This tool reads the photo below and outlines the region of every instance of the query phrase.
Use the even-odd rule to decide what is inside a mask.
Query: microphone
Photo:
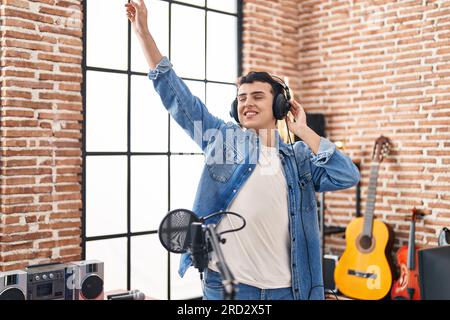
[[[236,288],[235,289],[236,282],[232,273],[225,261],[222,251],[220,247],[220,243],[225,243],[225,239],[219,238],[222,234],[239,231],[246,226],[246,221],[242,216],[234,212],[224,211],[216,212],[201,218],[197,217],[194,212],[184,209],[176,209],[168,213],[163,219],[159,227],[158,232],[160,241],[164,247],[170,252],[177,253],[191,253],[193,266],[199,270],[201,280],[203,276],[203,271],[207,268],[209,260],[209,252],[213,251],[216,255],[217,259],[216,265],[223,277],[224,291],[225,299],[234,299]],[[208,219],[215,216],[224,215],[234,215],[238,217],[242,220],[243,224],[238,228],[228,230],[217,233],[215,224],[204,225],[203,222]]]
[[[175,253],[184,253],[188,252],[192,254],[193,264],[201,273],[208,266],[208,253],[203,226],[203,221],[212,216],[213,215],[201,218],[197,217],[194,212],[184,209],[177,209],[169,212],[162,221],[158,230],[159,237],[162,244],[168,251]]]
[[[128,293],[125,293],[116,295],[108,296],[108,300],[145,300],[145,294],[141,292],[138,290],[133,290]]]
[[[194,267],[198,269],[201,273],[208,265],[208,250],[206,241],[205,236],[205,231],[201,222],[193,222],[190,227],[192,238],[192,248],[191,250],[192,254],[192,258]]]
[[[202,220],[195,215],[192,211],[184,209],[177,209],[171,211],[164,217],[159,226],[158,233],[161,244],[169,251],[175,253],[186,253],[192,244],[191,231],[190,225],[195,222],[202,222]]]
[[[224,233],[238,231],[245,227],[246,223],[244,218],[240,215],[236,213],[225,211],[221,211],[213,213],[204,217],[199,218],[194,212],[186,209],[176,209],[171,211],[164,217],[159,226],[158,233],[160,241],[164,248],[173,253],[191,253],[193,260],[193,265],[201,272],[207,267],[209,258],[208,254],[212,249],[207,240],[205,234],[207,230],[204,221],[218,215],[228,214],[237,216],[243,220],[243,225],[238,228],[221,232],[219,236]],[[215,229],[207,229],[211,232]]]

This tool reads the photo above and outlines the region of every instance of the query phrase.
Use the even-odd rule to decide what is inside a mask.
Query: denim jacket
[[[164,106],[175,120],[202,150],[205,156],[205,163],[198,186],[192,210],[200,217],[219,211],[225,211],[255,168],[259,154],[259,136],[252,130],[244,130],[236,123],[223,121],[210,113],[200,99],[192,94],[184,82],[177,76],[169,59],[165,55],[155,68],[150,70],[148,75]],[[288,197],[292,288],[295,299],[324,299],[321,251],[315,192],[333,191],[352,187],[360,180],[359,171],[350,158],[335,148],[334,144],[324,137],[320,138],[319,150],[315,155],[303,141],[296,142],[293,146],[285,144],[277,133],[279,155],[288,187]],[[192,263],[190,254],[183,254],[180,261],[179,274],[182,278]],[[219,215],[209,219],[208,223],[218,224],[223,216]]]

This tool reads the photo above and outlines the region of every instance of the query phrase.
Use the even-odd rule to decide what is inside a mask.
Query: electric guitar
[[[415,245],[415,223],[417,216],[423,216],[422,213],[414,208],[412,211],[409,239],[408,244],[401,247],[397,252],[397,263],[400,269],[400,276],[394,284],[391,291],[391,298],[397,300],[421,300],[419,283],[418,260],[418,249]]]
[[[376,300],[384,298],[390,291],[392,283],[392,273],[390,264],[387,258],[392,246],[393,234],[389,227],[383,222],[374,218],[374,213],[379,166],[389,151],[389,139],[381,135],[376,141],[373,149],[371,169],[365,216],[354,219],[347,227],[345,232],[346,242],[346,249],[336,265],[334,276],[335,282],[340,292],[349,297],[357,299],[372,300]]]

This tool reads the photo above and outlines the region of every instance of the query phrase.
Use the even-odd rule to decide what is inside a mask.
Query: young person
[[[212,115],[200,99],[192,94],[181,78],[177,76],[169,59],[161,54],[147,26],[147,9],[143,0],[137,0],[126,4],[126,14],[140,43],[150,69],[148,75],[164,106],[175,120],[199,146],[205,155],[205,165],[198,185],[193,210],[200,218],[217,211],[231,211],[241,214],[247,221],[246,227],[238,232],[228,233],[226,244],[221,246],[225,259],[238,283],[236,299],[324,299],[320,243],[315,192],[333,191],[352,187],[360,180],[359,171],[348,156],[337,150],[334,144],[327,139],[316,134],[306,123],[306,116],[301,104],[290,98],[289,89],[281,80],[265,72],[251,72],[239,80],[237,97],[231,104],[231,116],[236,120],[227,122]],[[224,290],[221,274],[212,260],[206,269],[203,284],[204,299],[223,299]],[[221,215],[213,218],[208,222],[217,224],[217,230],[222,231],[237,228],[242,224],[237,217]],[[287,128],[302,140],[292,145],[284,144],[277,130],[277,121],[286,121]],[[180,263],[179,273],[181,277],[192,264],[192,255],[183,254]],[[289,111],[294,119],[286,117]]]

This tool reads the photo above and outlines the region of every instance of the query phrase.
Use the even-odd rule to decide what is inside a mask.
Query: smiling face
[[[238,92],[238,114],[239,120],[242,126],[248,129],[253,129],[258,132],[261,129],[272,129],[276,128],[276,120],[273,114],[272,106],[274,97],[271,84],[265,82],[255,81],[251,83],[245,83],[240,86]]]

